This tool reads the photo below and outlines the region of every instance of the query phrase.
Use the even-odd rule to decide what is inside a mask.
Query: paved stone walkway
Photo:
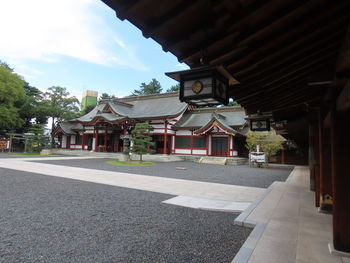
[[[50,160],[50,157],[38,158],[8,158],[0,159],[0,167],[5,168],[58,177],[66,178],[116,186],[148,191],[181,196],[186,196],[211,199],[224,201],[237,202],[252,202],[261,194],[266,190],[262,188],[250,187],[195,181],[151,176],[138,175],[127,173],[104,171],[90,169],[40,163],[29,161]],[[74,159],[85,159],[90,157],[55,157],[55,160]],[[241,211],[247,206],[238,204],[237,209],[231,205],[232,211]],[[218,209],[221,209],[222,205],[221,203]]]
[[[254,229],[235,258],[231,263],[263,263],[267,262],[272,263],[327,263],[341,263],[350,262],[350,258],[342,258],[338,256],[331,255],[328,248],[328,244],[332,242],[332,216],[328,214],[319,213],[314,204],[314,193],[309,190],[309,171],[308,167],[295,167],[293,171],[286,182],[277,182],[273,183],[259,200],[236,218],[235,222],[240,225],[254,227]]]

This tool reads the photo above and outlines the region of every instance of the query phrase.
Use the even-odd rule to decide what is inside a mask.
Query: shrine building
[[[238,156],[246,156],[245,141],[246,134],[249,130],[244,109],[240,107],[202,108],[196,108],[178,100],[178,93],[165,93],[160,94],[137,96],[105,100],[101,100],[94,109],[85,115],[69,121],[58,123],[53,132],[58,139],[60,148],[64,149],[103,152],[124,152],[129,144],[131,132],[136,122],[149,122],[152,128],[151,132],[155,146],[155,153],[162,154],[171,154],[217,156],[233,157]]]

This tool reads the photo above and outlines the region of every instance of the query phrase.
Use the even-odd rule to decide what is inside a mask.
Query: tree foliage
[[[29,136],[26,143],[27,143],[26,147],[28,152],[39,152],[47,145],[49,140],[48,136],[44,135],[44,130],[42,125],[38,124],[34,124],[29,130],[30,135]]]
[[[142,155],[147,153],[151,153],[155,151],[154,150],[150,148],[155,145],[150,134],[151,127],[149,123],[145,122],[143,123],[137,123],[131,133],[133,135],[130,139],[133,144],[128,150],[130,152],[140,155],[140,161],[142,161]]]
[[[44,94],[44,99],[42,109],[48,117],[52,119],[52,131],[56,121],[68,120],[76,117],[79,113],[79,100],[74,96],[70,96],[70,94],[65,87],[54,86],[47,89],[47,90]]]
[[[176,85],[172,85],[169,89],[166,90],[167,93],[172,92],[178,92],[180,89],[180,84],[174,84]]]
[[[113,95],[110,95],[107,93],[102,93],[99,98],[99,100],[109,100],[117,98]]]
[[[5,63],[0,61],[0,132],[4,133],[4,132],[21,127],[24,123],[23,119],[20,116],[19,107],[25,96],[24,86],[26,85],[25,81],[19,75],[15,74],[11,68]]]
[[[136,89],[132,92],[131,96],[148,95],[152,94],[161,93],[162,92],[162,88],[160,82],[157,80],[153,78],[148,84],[144,83],[145,82],[141,83],[140,87],[137,91]]]
[[[277,152],[283,148],[282,144],[284,140],[285,139],[281,136],[276,134],[275,131],[272,130],[268,132],[252,132],[252,131],[247,134],[246,142],[246,146],[249,150],[250,151],[254,151],[256,150],[256,146],[259,145],[261,150],[265,153],[267,157],[269,157],[277,154]]]

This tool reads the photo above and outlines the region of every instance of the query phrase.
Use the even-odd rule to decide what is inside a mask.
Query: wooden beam
[[[289,69],[288,73],[281,75],[276,75],[269,77],[271,78],[266,79],[264,85],[260,86],[260,90],[258,92],[256,86],[249,86],[252,88],[247,89],[242,85],[241,91],[242,89],[245,94],[237,94],[240,92],[236,92],[236,101],[237,99],[240,103],[258,95],[266,89],[272,91],[278,89],[281,85],[285,85],[296,78],[304,77],[308,75],[316,69],[314,68],[319,68],[321,65],[324,66],[325,62],[335,55],[336,51],[337,50],[333,50],[333,51],[315,59],[312,61],[301,66],[294,67]]]
[[[230,38],[232,34],[238,34],[235,32],[239,31],[239,39],[235,42],[242,45],[250,40],[252,36],[255,36],[265,29],[273,23],[281,22],[280,19],[287,15],[294,9],[306,2],[304,1],[298,1],[294,2],[282,1],[273,2],[269,1],[266,5],[263,5],[261,9],[258,10],[249,16],[243,17],[242,20],[232,24],[226,31],[221,33],[214,36],[209,40],[205,41],[197,46],[184,51],[182,55],[178,57],[179,61],[183,62],[191,58],[191,57],[205,49],[208,49],[219,41],[221,41],[225,38]],[[264,14],[264,18],[257,23],[256,27],[252,28],[246,26],[250,24],[249,21],[255,16],[257,16],[257,13],[260,13],[258,17],[261,17],[261,14]],[[311,1],[318,1],[314,0],[308,0]]]
[[[209,15],[211,8],[203,8],[204,5],[208,5],[211,4],[207,1],[191,0],[193,1],[184,1],[179,4],[160,17],[151,20],[146,22],[147,28],[143,29],[142,32],[144,37],[148,38],[156,34],[164,28],[168,28],[170,24],[174,23],[178,19],[183,19],[187,15],[189,15],[199,8]],[[166,49],[166,45],[162,48]]]
[[[338,58],[336,69],[337,74],[340,78],[343,74],[344,75],[350,76],[350,25],[348,25],[347,34],[346,32],[345,38],[343,41],[343,43],[339,53]]]
[[[287,31],[279,35],[274,39],[270,39],[267,44],[256,47],[250,48],[247,51],[248,54],[242,57],[236,57],[224,63],[228,70],[234,73],[247,67],[253,64],[263,65],[276,57],[280,57],[292,51],[297,49],[301,46],[309,45],[310,41],[317,41],[324,38],[330,33],[335,31],[339,31],[339,27],[344,27],[349,20],[348,16],[344,15],[344,9],[349,9],[350,5],[350,2],[345,1],[342,5],[331,6],[326,12],[321,12],[314,16],[307,16],[306,20]]]

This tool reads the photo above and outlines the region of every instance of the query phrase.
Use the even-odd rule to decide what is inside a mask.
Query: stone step
[[[204,156],[206,157],[201,157],[198,162],[200,163],[211,164],[226,165],[227,159],[228,158],[216,157],[212,157]]]

